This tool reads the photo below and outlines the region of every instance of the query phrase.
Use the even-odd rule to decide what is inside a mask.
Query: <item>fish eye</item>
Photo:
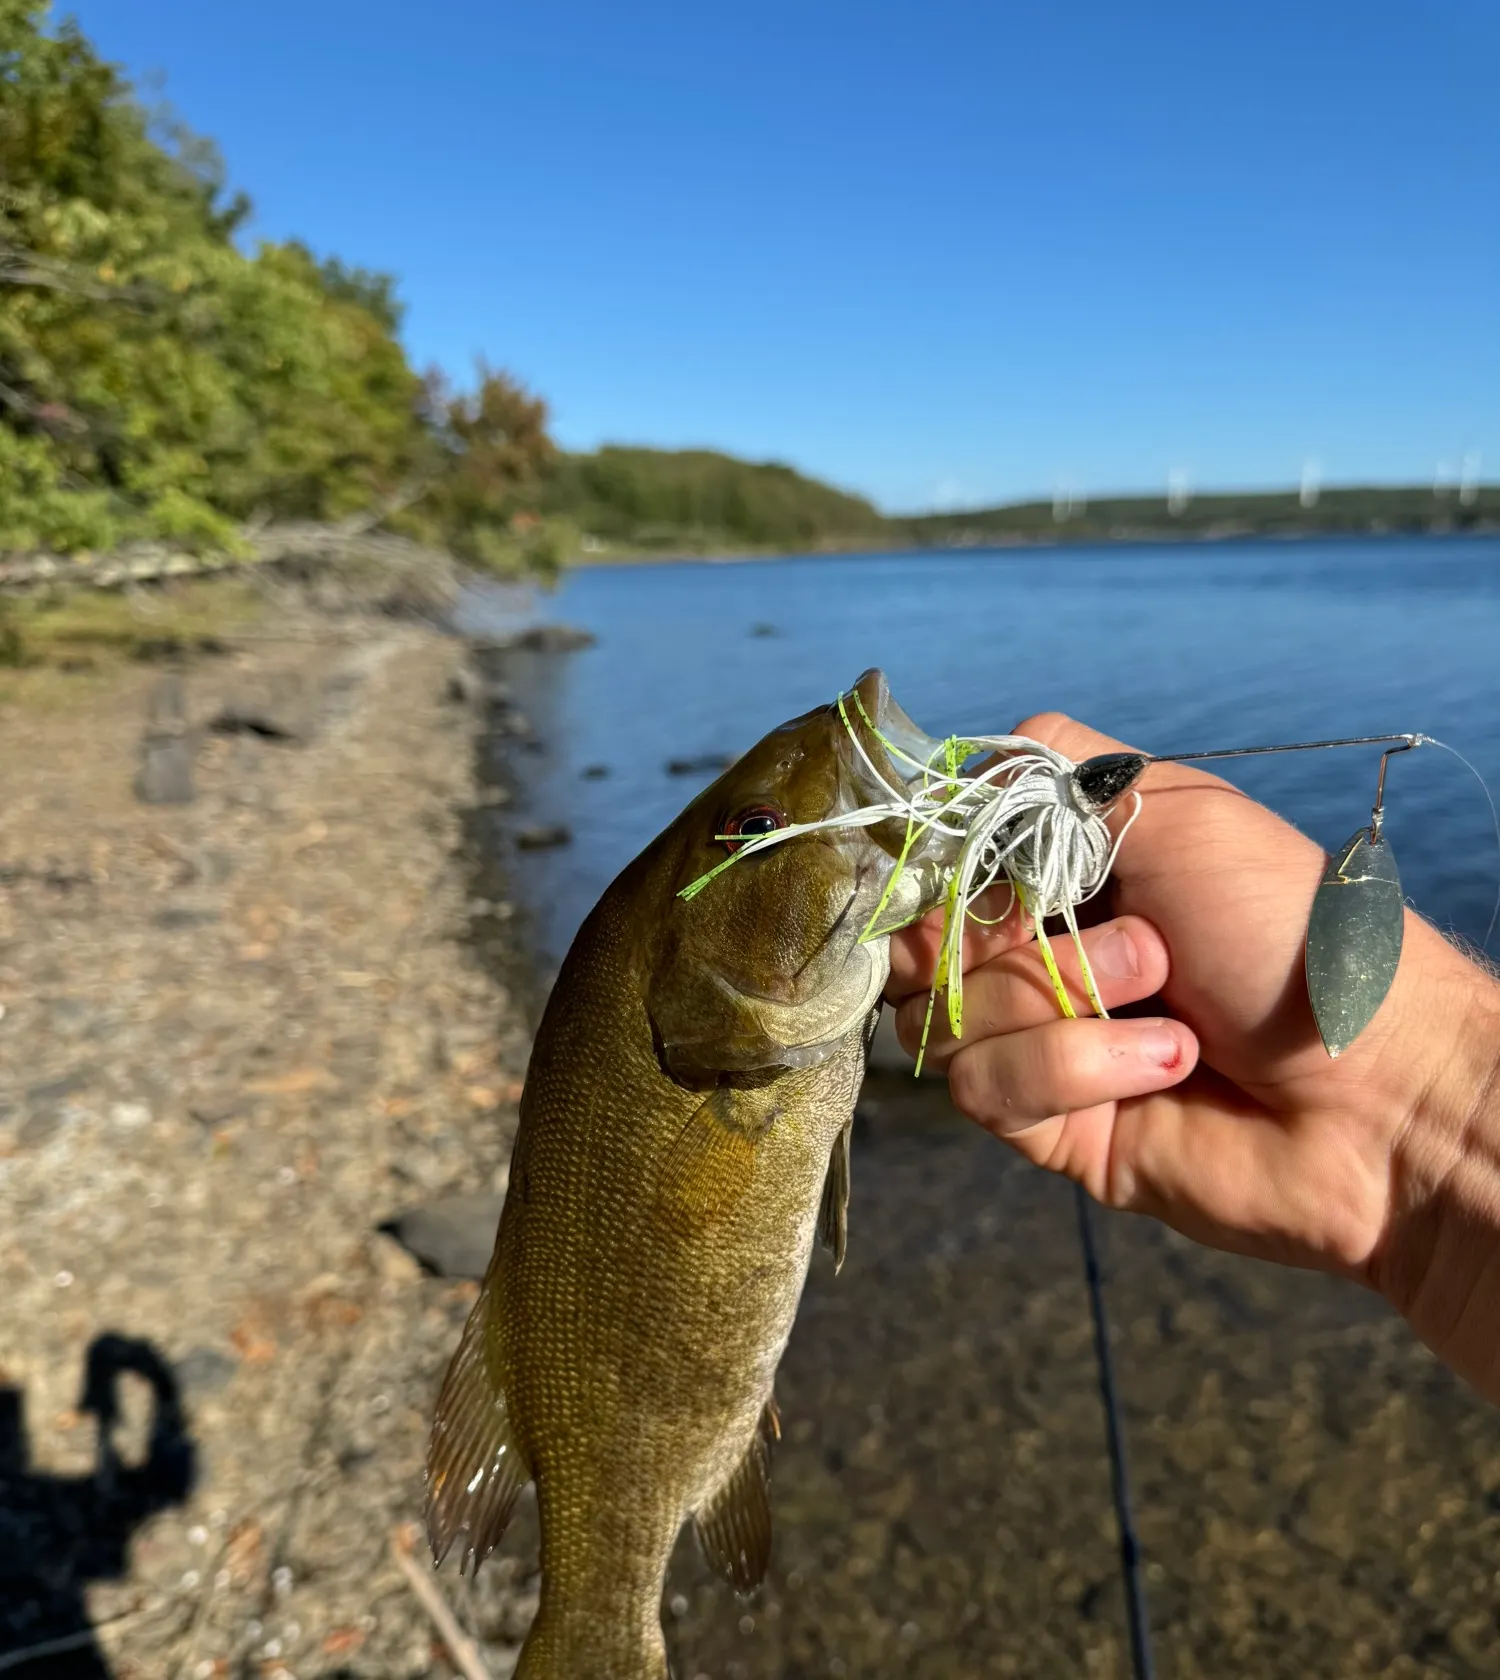
[[[719,832],[719,837],[731,853],[738,850],[743,841],[771,833],[787,825],[787,817],[778,807],[768,804],[756,804],[746,808],[729,819]]]

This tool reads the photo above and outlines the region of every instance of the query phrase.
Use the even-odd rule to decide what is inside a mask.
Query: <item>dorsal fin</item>
[[[762,1582],[768,1567],[772,1534],[769,1486],[772,1445],[780,1436],[779,1414],[773,1397],[767,1402],[746,1453],[722,1487],[694,1514],[694,1527],[708,1563],[742,1595],[750,1593]]]
[[[487,1281],[467,1320],[461,1341],[448,1369],[438,1401],[428,1450],[426,1515],[429,1540],[436,1563],[440,1564],[460,1534],[466,1534],[460,1558],[460,1573],[483,1562],[501,1540],[519,1493],[532,1477],[513,1436],[504,1392],[492,1370],[487,1350],[494,1304]]]

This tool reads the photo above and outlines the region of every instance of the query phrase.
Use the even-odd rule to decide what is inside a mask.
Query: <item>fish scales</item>
[[[713,785],[612,884],[576,936],[540,1024],[522,1099],[520,1125],[494,1257],[439,1400],[429,1461],[429,1527],[438,1557],[456,1541],[476,1565],[498,1541],[520,1486],[535,1481],[542,1537],[540,1608],[516,1669],[521,1680],[663,1680],[668,1671],[659,1615],[665,1568],[683,1520],[694,1517],[706,1557],[743,1592],[759,1584],[770,1550],[769,1458],[778,1427],[772,1392],[820,1224],[841,1257],[847,1135],[888,960],[885,941],[858,938],[892,872],[894,840],[864,831],[798,838],[745,860],[688,903],[678,893],[725,854],[718,836],[739,821],[809,821],[869,799],[868,772],[834,707],[775,730]],[[892,907],[915,915],[939,898],[939,872],[913,857]],[[919,739],[874,672],[855,688],[869,718]]]

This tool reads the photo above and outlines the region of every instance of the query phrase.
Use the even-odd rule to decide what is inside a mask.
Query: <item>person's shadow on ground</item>
[[[94,1639],[83,1593],[88,1582],[125,1577],[130,1536],[150,1516],[185,1499],[195,1483],[196,1453],[185,1423],[178,1386],[169,1366],[148,1342],[104,1332],[89,1347],[78,1410],[95,1418],[98,1441],[96,1467],[88,1476],[66,1477],[35,1473],[30,1467],[23,1392],[0,1384],[0,1674],[26,1680],[45,1674],[51,1680],[109,1680],[110,1671]],[[153,1412],[146,1455],[138,1465],[124,1463],[113,1439],[120,1416],[119,1383],[124,1373],[136,1373],[152,1388]]]

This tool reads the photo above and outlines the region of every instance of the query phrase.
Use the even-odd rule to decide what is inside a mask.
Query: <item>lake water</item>
[[[776,723],[829,699],[871,664],[885,669],[898,702],[930,733],[1007,731],[1028,713],[1057,707],[1145,749],[1159,752],[1417,730],[1450,742],[1500,787],[1500,540],[1448,538],[1058,549],[604,567],[572,572],[546,613],[595,632],[600,645],[559,663],[529,702],[545,747],[525,773],[531,807],[573,829],[573,846],[522,865],[542,949],[556,959],[612,875],[711,778],[667,775],[669,760],[737,753]],[[1453,758],[1430,749],[1392,762],[1387,829],[1410,897],[1437,921],[1483,936],[1500,882],[1500,855],[1482,788]],[[1378,754],[1368,749],[1230,763],[1219,770],[1332,848],[1369,813]],[[587,765],[608,766],[607,779],[582,779]],[[473,602],[470,621],[484,626],[483,602]]]
[[[545,968],[611,877],[710,778],[668,775],[668,760],[736,753],[777,722],[830,698],[869,665],[882,665],[901,704],[931,733],[1006,731],[1029,712],[1057,707],[1156,752],[1408,730],[1440,736],[1500,787],[1500,541],[1456,538],[1042,550],[599,568],[572,573],[545,613],[595,632],[597,647],[516,667],[536,750],[491,743],[520,798],[485,827]],[[668,1586],[674,1671],[685,1679],[1127,1675],[1129,1671],[1089,1324],[1068,1192],[947,1112],[938,1092],[889,1078],[868,1085],[857,1126],[849,1260],[839,1277],[818,1257],[777,1386],[786,1426],[772,1490],[778,1532],[770,1581],[753,1605],[738,1604],[684,1543]],[[1500,1673],[1500,1416],[1471,1399],[1376,1302],[1349,1286],[1199,1250],[1142,1220],[1103,1216],[1103,1238],[1159,1672],[1164,1676],[1475,1675]],[[1478,939],[1491,917],[1500,862],[1483,790],[1452,757],[1427,749],[1392,761],[1387,825],[1409,895],[1432,918]],[[1367,817],[1378,753],[1359,750],[1228,764],[1228,775],[1331,848]],[[518,818],[568,824],[572,845],[517,855],[508,840]],[[466,605],[468,628],[501,619],[480,594]]]

